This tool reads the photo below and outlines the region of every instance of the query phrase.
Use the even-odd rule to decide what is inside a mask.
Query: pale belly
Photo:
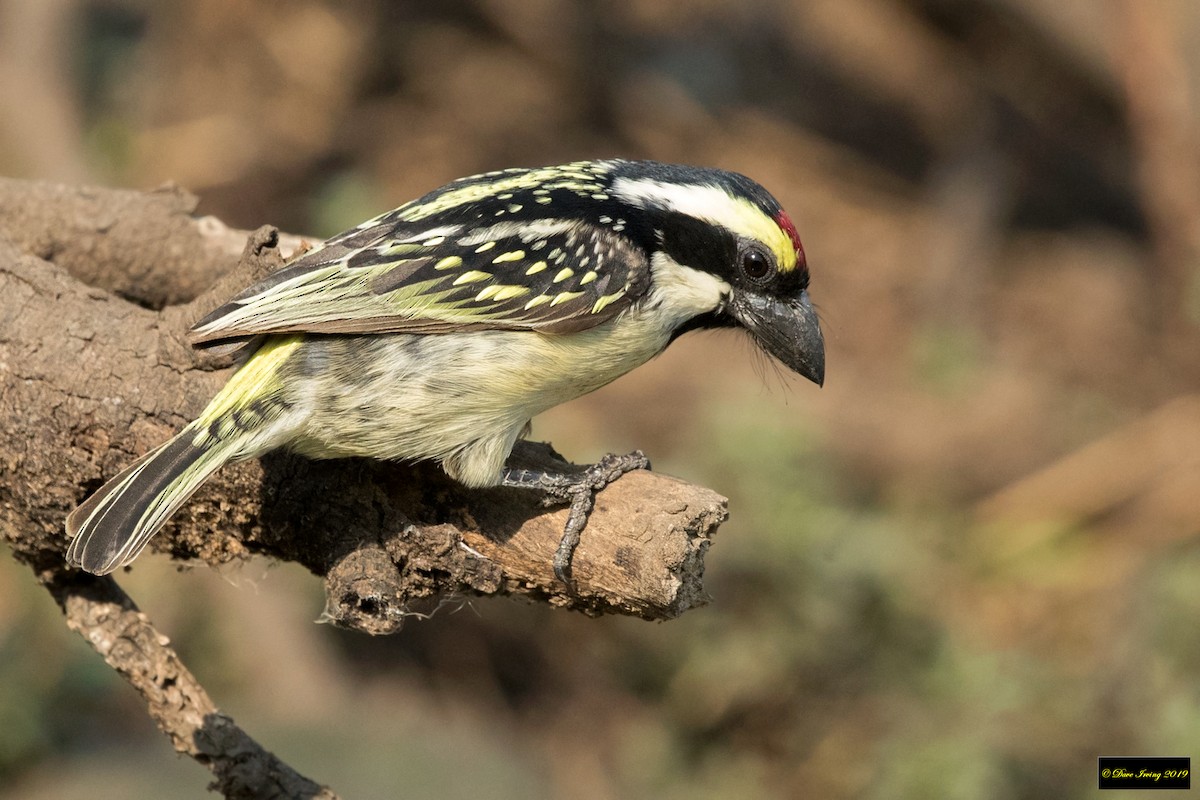
[[[395,334],[307,339],[290,367],[296,370],[288,383],[297,389],[292,401],[307,411],[307,420],[290,443],[291,448],[308,456],[324,458],[354,456],[407,460],[438,459],[451,476],[470,486],[494,485],[517,438],[534,415],[599,388],[663,351],[669,340],[656,326],[628,319],[617,329],[611,323],[567,337],[524,332],[492,331],[438,335]]]

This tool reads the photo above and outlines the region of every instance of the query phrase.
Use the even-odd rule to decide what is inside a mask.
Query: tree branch
[[[241,730],[229,717],[219,712],[203,687],[185,667],[169,643],[111,577],[98,577],[78,572],[61,572],[45,585],[63,609],[68,627],[82,635],[113,669],[122,675],[146,700],[149,713],[180,753],[186,754],[213,771],[216,778],[212,788],[229,798],[304,798],[336,800],[337,795],[294,771]]]
[[[193,218],[195,199],[172,187],[149,193],[71,187],[0,179],[0,514],[0,533],[62,606],[68,623],[145,697],[150,713],[178,749],[211,767],[225,796],[334,797],[277,760],[221,714],[162,637],[111,578],[95,578],[65,567],[63,520],[74,506],[127,463],[167,438],[200,411],[229,375],[228,362],[195,353],[183,339],[189,324],[239,289],[282,263],[276,232],[263,228],[248,237],[211,218]],[[395,632],[406,618],[455,593],[520,595],[593,614],[613,612],[666,620],[708,600],[702,588],[703,558],[712,534],[726,516],[726,499],[703,488],[648,471],[625,476],[601,493],[574,560],[575,592],[568,592],[553,576],[551,562],[567,511],[543,509],[527,491],[464,489],[430,464],[403,465],[360,459],[320,462],[277,453],[219,471],[156,537],[153,549],[217,564],[259,553],[303,564],[325,580],[327,620],[371,634]],[[548,446],[522,443],[513,458],[530,466],[569,468]],[[287,252],[301,245],[298,237],[284,237]]]
[[[21,557],[54,572],[63,546],[61,519],[74,505],[126,463],[162,441],[198,413],[229,375],[189,348],[182,337],[189,323],[239,288],[282,263],[270,230],[256,232],[239,263],[229,257],[230,232],[215,221],[191,218],[192,201],[175,190],[143,194],[0,181],[0,214],[8,244],[0,240],[0,287],[7,311],[0,320],[0,366],[7,378],[1,400],[0,453],[6,453],[6,508],[21,521],[12,542]],[[280,453],[263,460],[222,469],[154,542],[157,549],[218,564],[253,552],[302,563],[326,579],[330,619],[372,633],[391,632],[416,601],[450,592],[521,594],[591,613],[617,612],[664,620],[702,602],[702,555],[711,532],[725,517],[724,499],[704,489],[653,473],[630,474],[602,492],[575,560],[576,593],[565,591],[549,568],[566,511],[544,511],[529,493],[516,490],[467,491],[430,466],[355,461],[316,462]],[[120,300],[95,286],[114,287],[147,303],[189,297],[205,278],[221,275],[216,289],[191,302],[157,311]],[[564,468],[562,461],[545,446],[522,445],[514,455],[522,462]]]

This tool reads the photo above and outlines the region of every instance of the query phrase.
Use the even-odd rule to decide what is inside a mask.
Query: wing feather
[[[269,333],[437,333],[485,329],[523,329],[555,334],[584,330],[616,316],[647,291],[650,268],[644,251],[622,234],[607,227],[568,219],[486,225],[459,223],[437,226],[403,221],[397,209],[306,252],[275,273],[247,289],[197,323],[189,335],[194,346],[211,347]]]

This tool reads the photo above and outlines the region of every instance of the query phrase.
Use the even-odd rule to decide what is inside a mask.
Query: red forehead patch
[[[789,238],[793,246],[796,256],[796,265],[799,270],[803,271],[807,271],[807,266],[805,253],[797,231],[789,216],[782,209],[775,218],[776,222]]]

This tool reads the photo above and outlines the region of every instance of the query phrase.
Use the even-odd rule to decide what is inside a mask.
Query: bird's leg
[[[541,490],[545,495],[544,504],[548,506],[569,503],[570,509],[567,521],[553,560],[555,576],[566,585],[571,586],[571,566],[572,558],[593,507],[596,493],[628,472],[650,468],[649,459],[640,451],[622,455],[609,454],[579,474],[558,473],[518,468],[505,468],[501,482],[503,486]]]

